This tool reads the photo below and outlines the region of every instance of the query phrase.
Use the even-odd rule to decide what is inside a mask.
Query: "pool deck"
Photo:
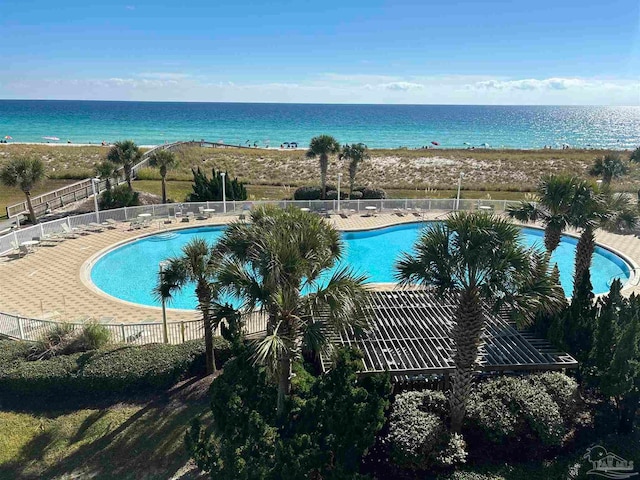
[[[223,225],[237,219],[237,216],[218,216],[208,220],[166,225],[153,222],[151,226],[142,230],[128,231],[128,224],[118,224],[117,228],[98,233],[92,233],[51,246],[39,246],[34,252],[22,258],[11,256],[0,257],[0,312],[34,318],[47,318],[72,321],[90,318],[117,323],[161,321],[161,308],[145,307],[115,299],[101,292],[86,280],[89,264],[102,252],[117,244],[143,236],[178,228],[185,228],[209,225]],[[373,216],[352,215],[346,219],[333,215],[330,221],[340,230],[363,230],[425,220],[443,219],[447,213],[433,211],[418,217],[412,214],[406,214],[402,217],[391,213],[383,213]],[[597,231],[597,242],[622,255],[636,268],[640,263],[640,239],[633,235],[622,235]],[[195,320],[200,315],[194,311],[167,309],[168,321]],[[640,293],[637,278],[622,291],[626,294]]]

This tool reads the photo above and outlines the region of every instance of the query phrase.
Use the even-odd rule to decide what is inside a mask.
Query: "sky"
[[[456,104],[640,105],[640,2],[636,0],[494,0],[490,1],[422,0],[327,0],[320,2],[305,0],[234,1],[166,0],[85,1],[1,0],[0,5],[0,99],[58,99],[237,102]]]

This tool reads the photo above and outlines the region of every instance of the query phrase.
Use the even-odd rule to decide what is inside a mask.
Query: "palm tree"
[[[534,248],[528,249],[520,245],[520,229],[506,219],[490,214],[474,212],[457,212],[442,223],[437,223],[427,229],[418,240],[413,254],[404,254],[396,264],[397,278],[402,286],[417,284],[434,287],[443,292],[453,293],[458,299],[456,321],[451,333],[455,348],[453,359],[455,364],[450,401],[451,427],[454,432],[460,432],[470,393],[488,307],[498,309],[504,305],[510,306],[517,321],[522,325],[531,323],[537,312],[549,313],[556,310],[562,304],[564,293],[549,275],[548,255]]]
[[[590,175],[595,176],[602,176],[603,186],[608,187],[613,179],[621,177],[628,172],[628,168],[620,154],[616,152],[613,152],[597,158],[589,172]]]
[[[158,167],[159,169],[162,180],[162,202],[163,204],[167,203],[166,188],[166,178],[168,170],[173,168],[176,166],[177,162],[175,155],[171,152],[167,150],[154,151],[149,160],[149,165],[153,167]]]
[[[636,162],[640,162],[640,147],[639,145],[630,155],[630,161]]]
[[[541,221],[545,226],[544,242],[546,250],[550,254],[556,249],[560,242],[563,231],[569,226],[571,221],[572,203],[576,185],[580,181],[575,177],[550,175],[542,178],[537,188],[537,202],[523,201],[518,206],[509,206],[507,210],[509,216],[519,221],[526,222]]]
[[[107,160],[117,165],[121,165],[123,168],[128,186],[132,190],[132,169],[135,164],[140,161],[142,154],[140,150],[132,140],[123,140],[115,143],[110,149],[107,154]]]
[[[339,158],[341,159],[345,158],[349,160],[349,197],[351,198],[355,184],[356,175],[359,164],[366,159],[370,158],[367,145],[361,143],[356,144],[346,145],[343,148]]]
[[[273,207],[265,207],[251,211],[251,223],[237,222],[230,225],[216,247],[223,257],[218,278],[222,291],[242,300],[247,312],[262,311],[267,315],[267,336],[255,344],[254,363],[265,366],[269,375],[278,385],[277,411],[280,416],[284,413],[285,401],[290,392],[293,360],[299,357],[302,350],[316,353],[328,350],[330,335],[347,326],[358,329],[365,325],[364,305],[365,277],[355,275],[347,268],[339,269],[329,276],[327,272],[339,261],[343,253],[343,245],[339,233],[322,218],[292,208],[284,210]]]
[[[156,296],[170,301],[175,293],[183,289],[188,283],[196,283],[195,291],[198,302],[198,308],[202,313],[204,332],[206,356],[206,370],[208,375],[216,371],[213,343],[213,333],[216,328],[214,314],[219,303],[219,294],[213,283],[216,276],[218,262],[215,253],[203,238],[194,238],[183,247],[181,256],[169,259],[167,264],[155,289]]]
[[[31,223],[36,225],[37,219],[31,201],[31,191],[35,186],[39,182],[45,177],[45,168],[41,159],[36,157],[23,156],[14,158],[0,170],[0,182],[6,186],[11,187],[18,187],[25,195]]]
[[[117,173],[118,169],[115,164],[107,160],[105,160],[98,164],[95,168],[95,174],[99,179],[104,179],[107,191],[111,190],[111,180],[117,178]]]
[[[340,152],[340,146],[337,140],[333,137],[329,135],[321,135],[311,139],[309,149],[306,153],[307,158],[314,158],[319,157],[321,176],[321,199],[326,199],[326,181],[328,165],[328,156]]]

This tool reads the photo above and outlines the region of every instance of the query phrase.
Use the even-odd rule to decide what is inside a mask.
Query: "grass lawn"
[[[137,404],[120,404],[108,407],[71,410],[47,410],[36,413],[30,412],[0,411],[0,479],[6,480],[46,478],[51,479],[90,478],[95,479],[162,479],[179,478],[183,480],[200,478],[196,468],[190,462],[184,446],[184,435],[193,417],[200,416],[205,423],[211,417],[206,394],[208,383],[204,380],[191,385],[188,380],[180,391],[161,395],[149,403]]]
[[[247,189],[250,200],[281,200],[285,198],[292,198],[294,189],[280,186],[260,185],[247,185]],[[388,198],[454,198],[457,190],[440,190],[427,192],[423,189],[387,189]],[[495,200],[515,200],[523,198],[524,192],[462,190],[461,198],[479,199],[490,197]],[[181,203],[192,191],[192,181],[170,180],[167,184],[168,198]],[[136,190],[161,195],[161,182],[157,180],[138,180],[133,183]]]

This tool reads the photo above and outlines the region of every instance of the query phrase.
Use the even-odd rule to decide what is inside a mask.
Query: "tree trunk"
[[[277,409],[277,415],[281,420],[285,412],[285,401],[291,390],[291,383],[292,365],[290,356],[285,354],[279,361],[278,386]]]
[[[576,249],[576,255],[574,277],[574,290],[576,290],[580,281],[590,281],[590,268],[595,247],[595,235],[592,227],[585,228],[580,237]]]
[[[131,176],[132,170],[131,172],[131,167],[127,165],[125,165],[124,168],[125,178],[126,176],[126,181],[130,190],[132,190],[132,180]]]
[[[215,358],[213,344],[213,329],[210,312],[209,288],[206,284],[199,284],[196,289],[196,293],[199,300],[199,304],[203,315],[204,337],[205,341],[205,353],[206,371],[207,375],[211,374],[216,372]]]
[[[31,200],[31,196],[30,191],[24,191],[26,198],[31,223],[34,224],[34,225],[38,223],[37,220],[36,216]]]
[[[105,187],[107,191],[110,191],[111,189],[111,180],[108,176],[105,180]]]
[[[162,203],[165,204],[167,203],[166,188],[166,176],[162,176]]]
[[[552,226],[547,226],[545,230],[544,241],[545,247],[550,256],[558,246],[561,240],[561,236],[562,232],[561,230]]]
[[[326,181],[328,165],[328,158],[326,154],[321,154],[319,160],[320,164],[321,176],[321,199],[324,200],[326,199]]]
[[[466,412],[467,403],[471,392],[473,377],[484,324],[484,316],[481,306],[481,299],[477,288],[472,288],[461,292],[457,314],[457,320],[452,332],[455,349],[454,356],[455,371],[452,377],[452,389],[450,397],[451,421],[451,428],[453,432],[460,433]]]

